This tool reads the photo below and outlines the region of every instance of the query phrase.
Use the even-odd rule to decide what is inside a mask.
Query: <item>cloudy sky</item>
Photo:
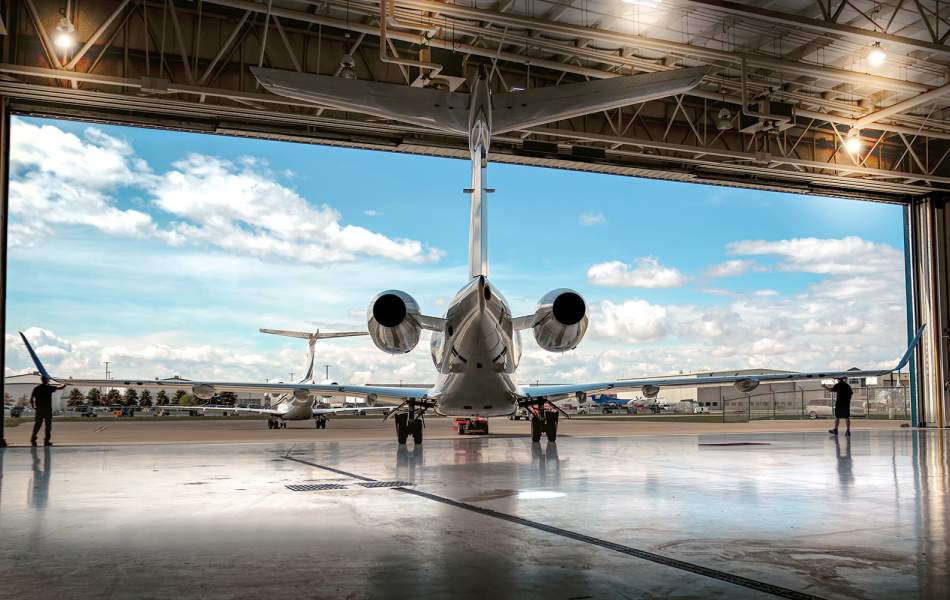
[[[304,369],[302,341],[258,334],[257,328],[331,329],[364,327],[367,304],[381,290],[398,287],[416,297],[425,313],[440,315],[467,275],[468,165],[464,161],[221,137],[20,118],[14,121],[12,156],[8,331],[25,330],[52,371],[63,376],[99,376],[107,359],[118,376],[285,380]],[[543,293],[561,286],[584,294],[593,311],[589,336],[576,351],[556,356],[540,350],[526,332],[520,381],[562,382],[747,367],[787,369],[866,368],[895,363],[906,343],[901,210],[889,205],[492,164],[489,245],[492,279],[518,314],[529,314]],[[353,383],[433,382],[426,336],[413,353],[395,358],[378,352],[367,338],[318,344],[318,362],[330,364],[332,378]],[[30,370],[29,359],[15,336],[7,335],[7,374]]]

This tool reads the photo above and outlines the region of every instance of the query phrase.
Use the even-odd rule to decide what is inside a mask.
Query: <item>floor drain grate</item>
[[[363,487],[368,488],[399,487],[403,487],[413,485],[409,482],[401,481],[375,481],[371,482],[363,482],[356,484]]]
[[[346,489],[346,486],[341,484],[301,484],[299,485],[286,485],[285,487],[290,490],[303,492],[308,491],[318,491],[333,490]]]

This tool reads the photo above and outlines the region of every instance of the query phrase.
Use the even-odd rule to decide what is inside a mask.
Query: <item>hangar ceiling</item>
[[[511,90],[701,65],[713,67],[703,84],[692,93],[506,134],[493,139],[492,160],[594,171],[896,201],[950,189],[950,44],[950,4],[932,0],[787,0],[739,2],[724,0],[380,0],[7,0],[3,3],[0,93],[11,98],[11,109],[26,113],[467,158],[466,140],[426,129],[308,105],[269,94],[258,87],[248,68],[255,65],[410,85],[466,89],[465,79],[483,65],[492,72],[494,88]],[[63,32],[74,36],[75,44],[61,49],[56,40]],[[384,13],[388,27],[382,38],[379,21]]]

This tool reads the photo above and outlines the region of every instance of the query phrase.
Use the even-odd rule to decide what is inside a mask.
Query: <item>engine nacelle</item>
[[[193,395],[198,399],[206,401],[212,399],[216,393],[214,386],[206,384],[193,385],[192,391]]]
[[[374,343],[380,350],[392,354],[401,354],[410,352],[418,343],[421,331],[421,327],[416,317],[420,315],[419,307],[416,301],[407,293],[397,290],[387,290],[376,296],[369,306],[367,316],[369,333]]]
[[[653,399],[657,397],[660,391],[660,387],[656,385],[645,385],[641,387],[641,392],[645,398]]]
[[[302,402],[310,400],[310,392],[307,390],[298,388],[293,390],[293,397],[297,400]]]
[[[533,328],[534,337],[540,347],[550,352],[562,352],[573,349],[581,342],[587,330],[589,320],[586,302],[577,292],[569,289],[557,289],[548,293],[540,300],[536,311],[535,324]]]
[[[753,391],[758,387],[760,383],[758,380],[748,379],[742,379],[735,382],[734,386],[737,391],[741,393],[749,393]]]

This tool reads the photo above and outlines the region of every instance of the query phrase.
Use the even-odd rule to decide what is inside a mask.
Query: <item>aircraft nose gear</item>
[[[561,412],[564,412],[560,408],[545,400],[541,400],[525,404],[531,414],[531,437],[533,443],[539,443],[543,434],[546,434],[548,442],[555,442],[557,438],[558,421]]]
[[[397,413],[394,417],[397,435],[397,440],[400,445],[405,445],[411,434],[415,445],[421,445],[423,440],[423,430],[424,426],[423,415],[427,407],[418,408],[415,404],[410,403],[408,412]]]

